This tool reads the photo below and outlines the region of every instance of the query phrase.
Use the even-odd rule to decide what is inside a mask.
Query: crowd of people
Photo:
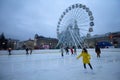
[[[63,58],[64,54],[63,54],[65,50],[66,55],[69,55],[71,52],[71,55],[77,55],[76,48],[75,46],[71,47],[66,46],[68,47],[61,46],[61,55]],[[70,53],[69,51],[70,48]]]
[[[32,48],[26,48],[26,55],[29,55],[30,54],[31,56],[32,52]],[[29,51],[30,51],[30,52],[29,53]]]
[[[31,56],[32,52],[32,48],[28,48],[24,49],[26,50],[26,55],[29,55],[30,54]],[[12,55],[11,50],[12,52],[12,48],[9,47],[8,50],[8,55]]]
[[[75,58],[79,59],[81,56],[82,58],[84,69],[86,69],[86,64],[88,64],[90,68],[90,69],[94,69],[93,68],[90,62],[91,56],[88,52],[86,48],[82,48],[82,52]],[[67,55],[71,53],[71,55],[77,55],[76,47],[75,46],[71,47],[67,47],[61,46],[61,54],[62,58],[64,55],[64,51],[66,52],[66,56]],[[97,44],[95,47],[95,52],[97,56],[97,58],[100,58],[101,50],[99,46]],[[70,51],[70,52],[69,53],[69,51]]]
[[[90,62],[91,57],[86,48],[82,48],[82,50],[80,54],[78,56],[77,53],[77,51],[75,46],[71,47],[66,46],[68,47],[61,46],[60,50],[61,48],[61,55],[63,58],[64,54],[64,50],[67,56],[68,55],[71,53],[71,55],[76,55],[77,55],[76,60],[77,58],[78,60],[81,56],[82,58],[84,69],[86,69],[86,64],[88,64],[90,68],[90,69],[94,69],[93,68]],[[97,56],[97,58],[100,58],[101,51],[99,46],[97,44],[95,47],[95,52]],[[26,55],[29,55],[30,54],[31,56],[32,52],[32,48],[28,48],[24,49],[26,50]],[[13,55],[11,53],[12,49],[10,48],[8,48],[9,55]]]

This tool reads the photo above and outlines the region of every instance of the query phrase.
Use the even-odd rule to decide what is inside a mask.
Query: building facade
[[[109,32],[111,33],[107,33],[102,35],[95,35],[90,38],[87,38],[86,41],[88,42],[88,46],[91,48],[95,47],[95,45],[99,42],[103,42],[103,44],[108,43],[112,45],[112,46],[116,48],[120,48],[120,32]],[[107,45],[107,44],[103,47],[110,47],[108,46]]]
[[[50,38],[41,36],[40,37],[37,33],[34,38],[34,43],[35,49],[55,49],[58,42],[58,39],[54,38]]]

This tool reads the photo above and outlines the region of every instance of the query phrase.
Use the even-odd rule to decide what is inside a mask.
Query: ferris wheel
[[[90,37],[91,33],[92,32],[93,32],[94,21],[93,23],[94,18],[92,14],[92,10],[91,12],[90,10],[87,6],[86,8],[86,5],[80,4],[74,4],[70,6],[66,9],[65,10],[60,17],[57,25],[57,36],[59,40],[59,44],[65,44],[74,46],[78,46],[79,45],[81,47],[85,46],[84,45],[84,39]]]

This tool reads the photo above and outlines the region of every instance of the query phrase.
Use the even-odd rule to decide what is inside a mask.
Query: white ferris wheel
[[[90,37],[91,33],[92,32],[93,32],[94,21],[93,23],[94,18],[92,14],[92,13],[88,7],[85,6],[87,5],[79,4],[74,4],[70,6],[66,9],[65,10],[60,17],[57,25],[57,33],[58,41],[59,39],[58,45],[62,44],[63,45],[72,46],[76,46],[76,47],[80,46],[81,48],[84,47],[85,43],[84,41],[86,37],[87,38]]]

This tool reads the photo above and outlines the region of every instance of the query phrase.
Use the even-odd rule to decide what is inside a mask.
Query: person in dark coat
[[[9,48],[8,49],[9,55],[11,55],[11,50],[13,49]]]
[[[30,54],[28,53],[29,49],[27,47],[26,50],[26,55]]]
[[[100,58],[101,51],[99,46],[97,45],[96,44],[95,51],[97,55],[97,58]]]
[[[64,54],[64,48],[65,47],[61,46],[61,55],[63,58]]]
[[[69,55],[69,49],[68,45],[65,49],[67,55],[68,53]]]

